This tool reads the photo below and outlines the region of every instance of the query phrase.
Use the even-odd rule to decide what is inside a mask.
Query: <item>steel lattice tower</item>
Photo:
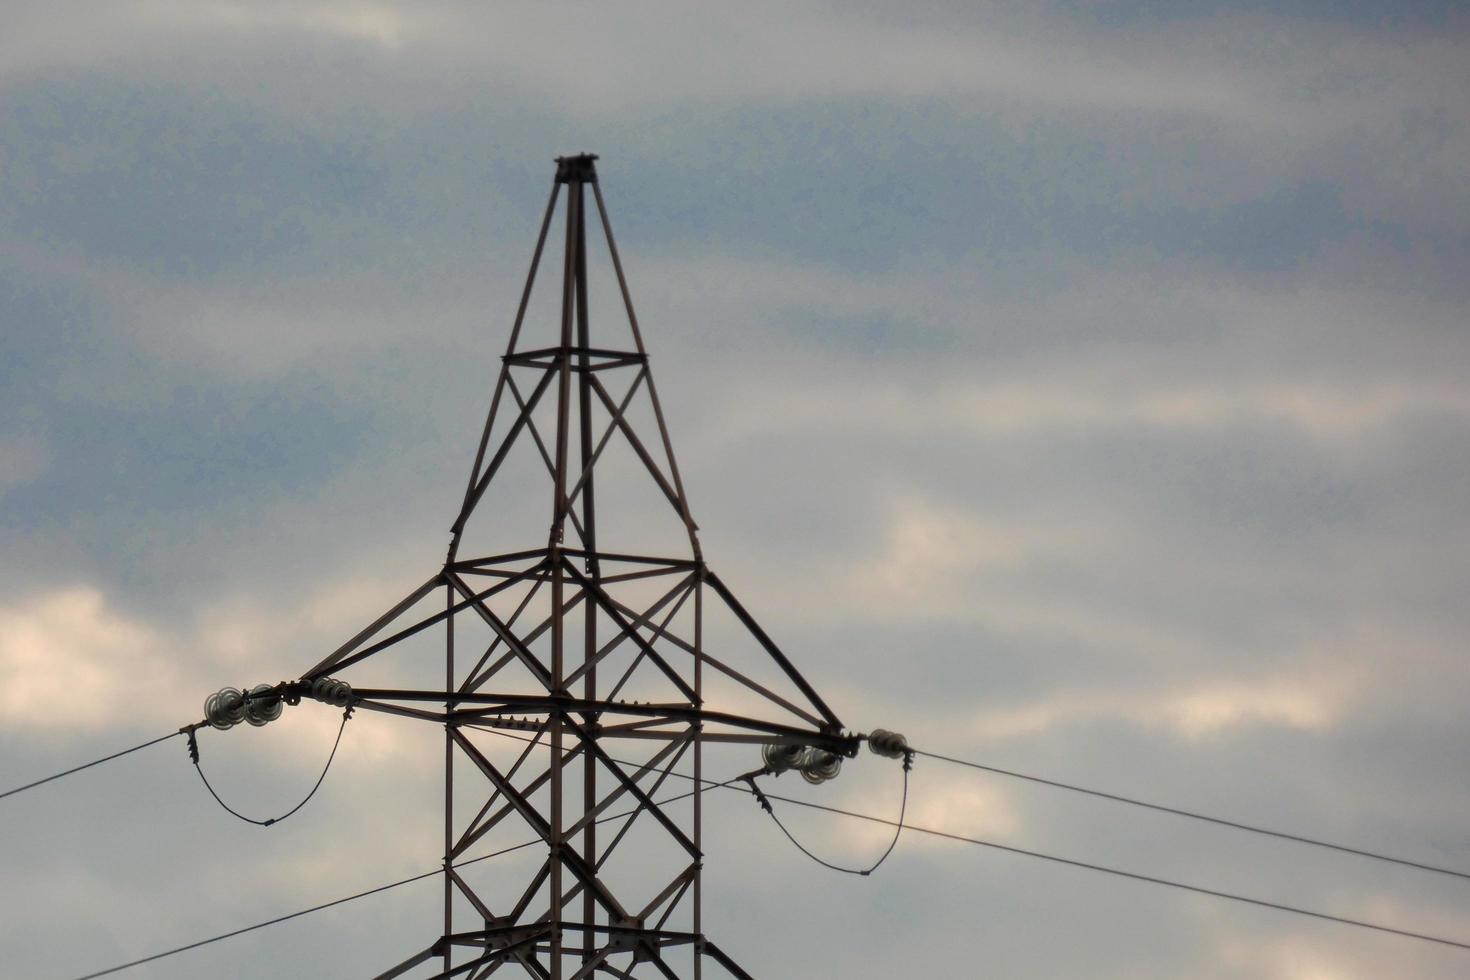
[[[339,675],[352,684],[356,706],[444,727],[445,779],[443,932],[433,943],[384,974],[483,977],[506,967],[540,978],[701,976],[705,958],[737,978],[749,976],[704,936],[701,916],[702,792],[706,744],[807,745],[851,757],[859,744],[717,575],[705,565],[590,154],[561,158],[444,567],[367,628],[303,675],[305,683]],[[614,274],[628,340],[594,345],[589,317],[587,208],[589,188]],[[546,240],[559,204],[566,215],[558,332],[552,344],[530,345],[528,311]],[[544,855],[510,881],[494,862],[469,869],[463,862],[508,827],[524,839],[528,827]],[[636,492],[618,499],[653,504],[675,530],[672,556],[607,546],[615,532],[653,541],[654,524],[607,504],[631,482]],[[513,502],[538,481],[550,484],[550,525],[518,516]],[[522,537],[517,551],[478,544],[484,527]],[[509,477],[511,459],[530,464],[532,483]],[[443,657],[442,681],[415,672]],[[675,774],[686,798],[669,800]]]

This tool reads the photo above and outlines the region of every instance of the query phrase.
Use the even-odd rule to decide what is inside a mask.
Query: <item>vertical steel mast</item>
[[[305,683],[348,671],[356,706],[444,727],[443,932],[433,943],[381,976],[485,977],[504,968],[537,978],[701,976],[707,958],[722,976],[750,976],[702,934],[702,821],[706,744],[804,745],[851,757],[859,744],[704,560],[590,154],[561,157],[445,564],[433,577],[302,677]],[[528,308],[558,203],[566,215],[558,326],[549,344],[529,341]],[[590,320],[587,217],[588,190],[616,280],[625,326],[594,344]],[[481,546],[482,532],[535,533],[504,495],[490,501],[496,477],[524,491],[524,476],[508,477],[519,462],[551,490],[550,530],[513,551]],[[641,510],[597,510],[604,490],[633,483],[638,492],[618,500],[651,503],[673,532],[674,556],[603,544],[616,531],[642,543],[656,528]],[[498,841],[519,850],[528,832],[541,856],[513,872],[474,860]],[[409,681],[432,656],[432,634],[443,629],[443,689],[435,680]],[[387,681],[367,687],[368,662],[385,666]]]

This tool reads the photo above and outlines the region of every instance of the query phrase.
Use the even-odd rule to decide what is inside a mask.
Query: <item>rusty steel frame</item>
[[[508,966],[544,980],[574,980],[595,975],[679,977],[667,954],[681,948],[692,951],[690,976],[700,979],[706,958],[737,979],[750,976],[702,933],[703,746],[709,742],[813,745],[850,757],[859,744],[769,636],[705,563],[594,167],[595,156],[584,154],[560,159],[444,566],[388,612],[302,676],[305,682],[347,670],[433,627],[446,627],[444,688],[354,687],[355,704],[364,709],[444,726],[443,932],[432,944],[379,976],[402,977],[438,960],[437,977],[482,978]],[[688,556],[662,557],[599,550],[596,471],[604,450],[617,434],[624,438],[688,536]],[[517,440],[529,436],[553,486],[552,521],[545,546],[485,557],[459,557],[466,526]],[[513,817],[528,825],[546,846],[546,856],[519,894],[491,896],[469,884],[455,863],[490,831]],[[628,907],[602,874],[608,859],[645,813],[661,831],[680,869],[647,903]],[[634,345],[632,350],[592,346],[588,300],[586,191],[590,187]],[[562,190],[566,189],[559,346],[516,349]],[[796,692],[785,698],[704,649],[704,623],[711,601],[728,611]],[[705,665],[800,722],[775,721],[705,707]],[[692,816],[681,825],[653,797],[672,770],[688,760],[693,769]],[[534,736],[504,772],[469,737],[465,731],[525,730]],[[485,800],[462,826],[455,819],[456,761],[485,783]],[[481,621],[493,637],[487,648],[456,661],[455,617]],[[640,669],[677,692],[677,698],[649,703],[618,697]],[[656,751],[633,768],[603,752],[602,739],[653,740]],[[649,398],[658,438],[651,451],[628,419],[629,406],[640,392]],[[531,694],[490,691],[490,684],[512,665],[520,665],[538,685]],[[618,800],[635,805],[612,840],[600,843],[596,827]],[[608,591],[629,581],[652,586],[658,597],[641,609]],[[441,588],[442,609],[399,628],[397,620]],[[527,593],[509,616],[497,615],[489,600],[519,586]],[[547,397],[556,399],[555,432],[542,432],[534,411]],[[455,931],[456,898],[472,908],[482,928]],[[601,379],[621,371],[634,373],[626,394],[617,399]],[[531,624],[519,620],[543,589],[550,613]],[[634,656],[619,677],[599,671],[620,648]],[[677,906],[693,925],[687,932],[664,928]],[[568,813],[566,789],[579,781],[580,812]],[[514,413],[497,446],[491,437],[501,413]],[[575,637],[567,616],[579,608],[584,629]],[[681,610],[692,615],[692,629],[670,626]],[[600,436],[591,425],[595,406],[608,421]],[[550,749],[545,768],[535,770],[536,749]],[[532,647],[549,639],[549,653],[539,656]],[[535,379],[523,388],[511,372]]]

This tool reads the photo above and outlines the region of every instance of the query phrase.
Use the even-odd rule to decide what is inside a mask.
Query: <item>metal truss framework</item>
[[[561,158],[445,564],[433,577],[302,677],[308,681],[349,670],[358,707],[443,726],[445,734],[444,913],[439,939],[381,976],[485,977],[505,967],[538,978],[701,976],[707,959],[735,978],[750,976],[703,935],[701,914],[703,748],[710,742],[813,745],[850,757],[859,743],[704,560],[590,155]],[[536,451],[528,457],[551,486],[551,524],[544,546],[487,556],[460,557],[475,517],[488,510],[487,491],[516,447],[529,442]],[[598,475],[610,442],[631,449],[630,464],[662,511],[666,505],[689,551],[673,557],[601,551],[598,536],[619,518],[597,512]],[[589,187],[626,314],[631,350],[591,345],[586,210]],[[546,241],[563,189],[566,226],[558,344],[522,349],[523,326]],[[525,826],[545,848],[545,856],[519,885],[486,885],[458,866],[475,846],[505,826]],[[443,632],[444,687],[359,686],[365,663]],[[727,663],[708,648],[706,622],[714,612],[729,620],[761,664]],[[672,773],[694,777],[693,791],[678,809],[654,800]],[[527,742],[507,764],[484,736],[518,730]],[[737,692],[736,710],[721,710],[711,696],[712,679]],[[635,401],[643,405],[657,440],[643,441],[633,420]]]

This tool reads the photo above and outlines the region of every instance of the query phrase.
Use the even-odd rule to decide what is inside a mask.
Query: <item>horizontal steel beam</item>
[[[354,690],[354,698],[365,705],[376,703],[391,708],[390,702],[453,702],[476,707],[461,707],[447,713],[450,723],[478,723],[484,716],[514,712],[553,715],[567,713],[628,715],[701,725],[714,724],[746,729],[825,748],[849,757],[856,755],[861,743],[857,736],[802,728],[724,712],[712,711],[685,704],[643,703],[580,698],[558,695],[528,695],[364,688]],[[444,720],[436,714],[434,721]]]

